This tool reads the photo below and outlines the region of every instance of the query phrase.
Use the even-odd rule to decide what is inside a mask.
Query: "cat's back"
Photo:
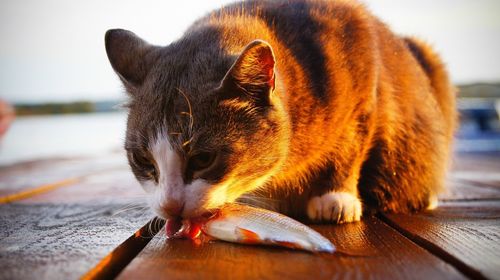
[[[342,98],[344,93],[355,91],[363,91],[375,78],[374,71],[377,57],[375,45],[378,34],[377,29],[386,27],[379,22],[361,5],[355,1],[312,1],[302,0],[290,1],[280,0],[278,1],[250,1],[238,2],[222,8],[195,22],[190,30],[209,27],[216,29],[218,45],[229,53],[236,53],[242,49],[251,41],[257,39],[264,40],[270,43],[274,51],[278,68],[289,92],[294,92],[304,101],[311,103],[331,104],[334,98]],[[366,83],[352,83],[354,77],[361,77]],[[292,85],[299,84],[299,88]]]

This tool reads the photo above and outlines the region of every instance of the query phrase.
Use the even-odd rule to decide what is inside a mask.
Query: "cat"
[[[418,39],[397,36],[361,4],[352,1],[247,1],[226,6],[196,21],[180,39],[165,47],[151,45],[131,32],[120,29],[109,30],[104,37],[108,59],[129,94],[125,148],[132,171],[149,195],[151,208],[161,217],[168,219],[180,218],[189,219],[207,215],[225,203],[238,202],[267,207],[291,216],[318,222],[342,223],[359,221],[363,212],[378,211],[404,213],[436,207],[437,195],[444,187],[444,179],[456,124],[455,92],[442,62],[429,46]]]

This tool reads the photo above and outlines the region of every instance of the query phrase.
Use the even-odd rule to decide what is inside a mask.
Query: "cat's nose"
[[[184,203],[180,202],[168,202],[163,208],[163,209],[168,215],[172,217],[176,217],[180,216],[184,208]]]

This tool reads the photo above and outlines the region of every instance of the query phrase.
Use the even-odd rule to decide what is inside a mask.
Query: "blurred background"
[[[45,0],[2,0],[0,6],[0,99],[0,166],[48,158],[101,155],[105,153],[121,153],[124,138],[126,113],[118,107],[126,98],[119,81],[109,64],[105,52],[103,39],[105,31],[112,28],[129,29],[153,44],[166,45],[180,37],[186,28],[197,18],[232,1],[194,1],[188,0],[172,2],[164,1],[100,1],[96,0],[80,1]],[[459,88],[459,108],[461,112],[461,128],[457,135],[458,141],[455,148],[458,152],[500,152],[500,127],[499,123],[500,97],[500,1],[496,0],[363,0],[365,4],[397,33],[417,36],[432,44],[447,64],[452,80]]]

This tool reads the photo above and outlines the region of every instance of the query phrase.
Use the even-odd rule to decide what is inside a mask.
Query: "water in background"
[[[11,126],[4,139],[0,143],[0,166],[26,161],[58,157],[93,156],[114,152],[123,151],[123,144],[125,135],[126,119],[126,112],[115,112],[113,113],[103,113],[23,117],[18,117]],[[455,146],[455,152],[500,152],[500,127],[497,114],[492,117],[488,117],[488,122],[492,128],[485,131],[478,124],[476,113],[467,115],[468,111],[461,109],[462,120],[461,128],[457,135]]]
[[[100,113],[86,114],[19,117],[12,123],[9,130],[0,144],[0,165],[7,165],[19,162],[55,157],[92,156],[121,151],[125,137],[126,113],[122,112],[115,112],[111,113]]]

